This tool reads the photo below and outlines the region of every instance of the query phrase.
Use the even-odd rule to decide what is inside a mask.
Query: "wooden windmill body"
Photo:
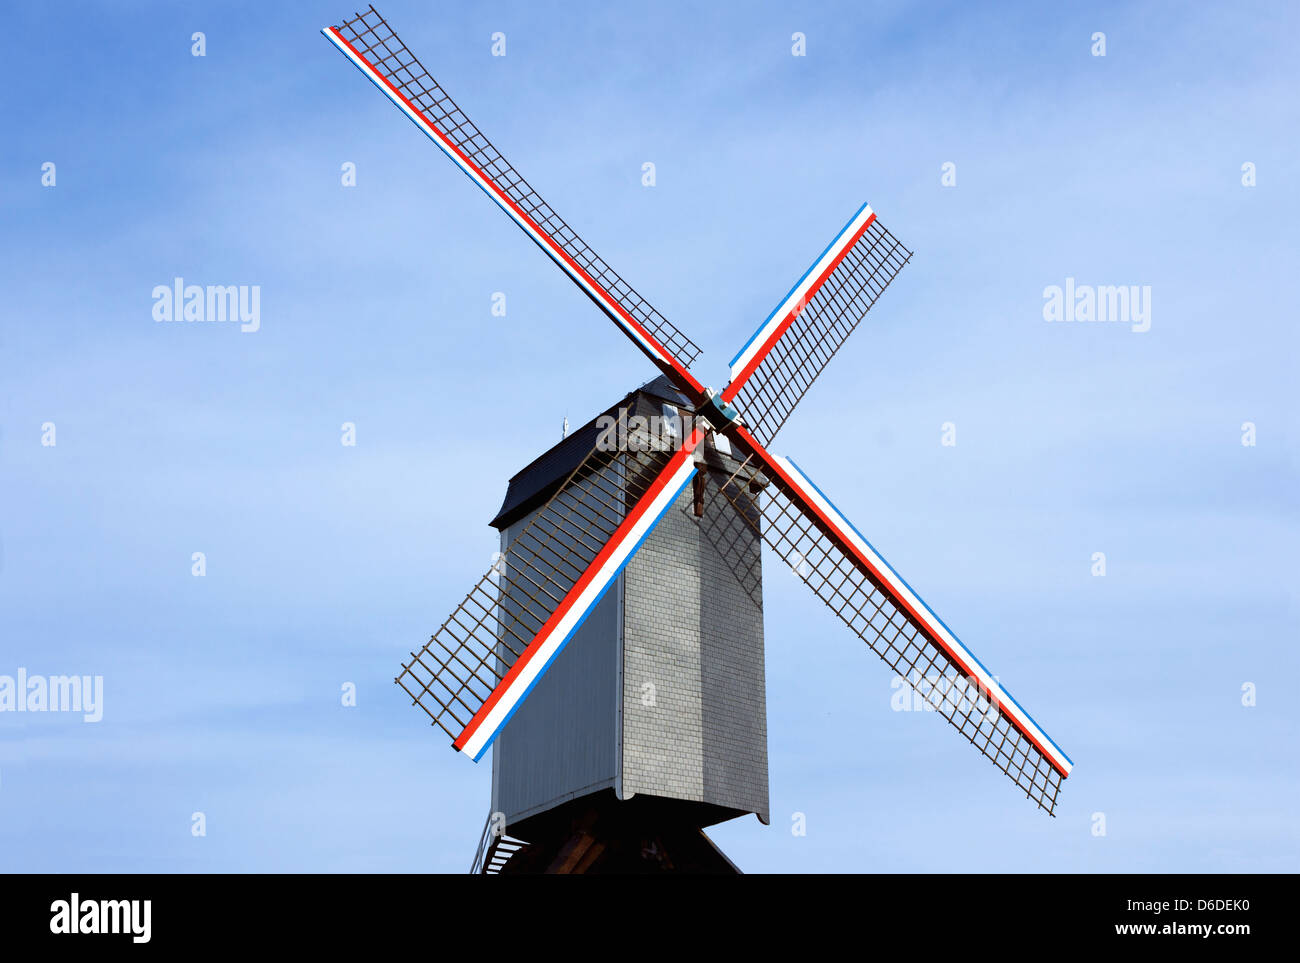
[[[701,350],[612,269],[550,206],[479,130],[372,7],[323,35],[542,250],[662,374],[604,413],[637,425],[606,444],[598,417],[515,475],[494,524],[501,533],[500,558],[424,645],[412,653],[395,681],[457,749],[479,762],[494,745],[492,807],[473,865],[475,872],[735,872],[702,828],[747,813],[769,818],[760,545],[790,568],[898,678],[923,677],[944,695],[929,705],[1049,815],[1074,763],[794,460],[767,449],[814,382],[912,256],[863,203],[732,359],[724,389],[707,388],[690,371]],[[641,428],[653,417],[678,427],[667,433]]]
[[[492,808],[513,838],[530,841],[528,851],[512,856],[514,866],[561,867],[572,853],[588,872],[609,863],[623,870],[683,863],[697,870],[731,868],[699,832],[708,826],[749,813],[768,823],[769,801],[759,535],[725,498],[702,498],[694,485],[682,492],[493,744]],[[508,558],[509,544],[604,437],[613,444],[636,442],[637,424],[672,424],[689,402],[662,377],[632,393],[535,460],[511,479],[503,506],[491,524],[501,531],[502,557]],[[697,478],[716,488],[726,484],[741,464],[732,454],[709,447]],[[654,431],[645,440],[662,441]]]

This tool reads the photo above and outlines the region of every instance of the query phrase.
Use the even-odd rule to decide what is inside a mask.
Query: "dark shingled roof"
[[[489,524],[501,531],[544,503],[596,445],[599,434],[598,422],[601,417],[616,414],[621,407],[629,408],[629,415],[659,415],[664,401],[675,405],[683,412],[690,412],[690,400],[680,393],[665,376],[662,375],[628,394],[530,463],[510,479],[504,503]]]

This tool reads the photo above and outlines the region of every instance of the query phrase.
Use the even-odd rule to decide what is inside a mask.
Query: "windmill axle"
[[[705,394],[705,400],[696,411],[696,416],[703,419],[716,429],[724,429],[740,421],[739,414],[733,406],[723,401],[721,396],[709,387]]]

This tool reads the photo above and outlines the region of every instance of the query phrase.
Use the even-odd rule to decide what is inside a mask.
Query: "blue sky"
[[[891,712],[890,672],[775,561],[765,585],[773,825],[746,817],[712,833],[746,871],[941,870],[1296,871],[1297,726],[1295,305],[1288,291],[1297,261],[1297,12],[1292,5],[829,4],[793,11],[780,4],[424,4],[387,0],[379,9],[483,130],[595,249],[706,351],[695,373],[720,388],[727,360],[864,199],[916,256],[800,407],[773,448],[792,455],[1076,761],[1055,820],[1045,817],[934,714]],[[490,561],[504,480],[560,435],[655,373],[583,296],[317,33],[353,8],[318,4],[30,4],[6,13],[0,157],[0,673],[104,675],[104,721],[57,713],[0,714],[0,869],[56,871],[465,870],[488,807],[490,771],[448,750],[391,682],[399,662],[434,629]],[[180,276],[192,283],[261,285],[261,330],[153,322],[151,289]],[[1151,286],[1151,330],[1043,321],[1043,290],[1070,277],[1082,284]],[[357,684],[358,706],[340,706],[341,683]],[[206,813],[207,837],[190,835],[192,812]],[[507,293],[507,317],[491,316],[492,293]],[[489,55],[494,31],[507,34],[507,56]],[[190,56],[192,32],[206,33],[206,57]],[[357,446],[340,445],[341,423],[356,423]],[[357,187],[340,186],[342,163],[356,164]],[[656,187],[641,186],[642,162],[656,164]],[[191,576],[193,552],[206,553],[207,576]],[[791,56],[793,32],[806,34],[807,56]],[[942,423],[956,424],[957,445],[940,445]]]

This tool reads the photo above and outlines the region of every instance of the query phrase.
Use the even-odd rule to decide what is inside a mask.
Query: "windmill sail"
[[[588,246],[494,147],[372,7],[337,26],[324,28],[321,32],[523,229],[663,372],[701,395],[702,387],[686,370],[699,355],[699,348],[677,329]]]
[[[865,203],[769,316],[731,362],[731,382],[723,392],[723,401],[736,403],[755,437],[769,445],[801,398],[912,255],[880,222]]]
[[[864,204],[731,361],[731,380],[720,396],[704,388],[688,371],[700,350],[601,259],[504,159],[372,7],[338,26],[325,28],[324,35],[504,211],[657,366],[701,420],[679,447],[654,441],[607,452],[596,447],[507,546],[502,556],[421,650],[412,654],[396,681],[452,740],[455,747],[479,759],[693,476],[706,431],[745,461],[726,483],[700,478],[691,512],[750,599],[761,608],[761,569],[754,531],[898,674],[930,682],[933,706],[1042,809],[1053,813],[1062,781],[1073,767],[1067,756],[793,462],[770,454],[765,449],[821,372],[912,256]],[[737,509],[733,516],[714,517],[703,511],[704,499],[721,494]]]
[[[766,452],[743,427],[736,432],[752,455],[724,492],[745,519],[754,519],[762,538],[828,606],[902,678],[927,685],[930,704],[1042,808],[1052,815],[1061,783],[1073,766],[1069,759],[1031,717],[792,461]],[[767,483],[768,496],[762,498],[748,479],[756,475]]]
[[[594,448],[420,651],[412,654],[396,681],[453,741],[453,745],[477,761],[636,552],[640,544],[695,474],[693,452],[704,436],[698,428],[675,450],[650,433],[613,453]]]

